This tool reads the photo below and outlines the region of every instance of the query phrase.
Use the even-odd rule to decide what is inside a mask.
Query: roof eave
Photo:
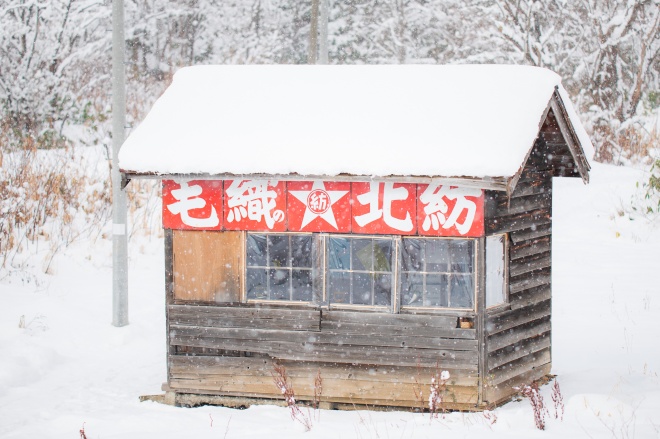
[[[224,173],[220,174],[198,173],[171,173],[139,172],[127,170],[121,170],[122,175],[127,184],[131,179],[187,180],[244,180],[265,179],[282,181],[321,180],[356,182],[389,182],[423,184],[437,184],[475,188],[500,191],[506,191],[508,178],[503,176],[499,177],[446,176],[409,176],[399,175],[377,176],[344,174],[332,175],[271,174],[234,174]]]
[[[562,99],[557,89],[555,89],[550,104],[557,120],[561,132],[574,159],[581,177],[586,185],[589,181],[589,172],[591,167],[585,155],[584,150],[571,122]]]

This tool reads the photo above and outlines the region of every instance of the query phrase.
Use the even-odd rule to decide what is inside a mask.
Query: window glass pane
[[[246,273],[246,290],[248,299],[260,299],[262,300],[267,299],[267,270],[261,269],[247,268]]]
[[[486,237],[486,306],[488,307],[500,304],[506,302],[505,277],[505,235],[496,235]]]
[[[450,307],[455,308],[473,308],[473,298],[474,292],[472,275],[452,275],[451,283],[451,287]]]
[[[268,235],[269,265],[271,267],[290,267],[289,256],[289,236],[283,235]]]
[[[372,274],[364,273],[353,273],[353,304],[372,305]]]
[[[426,253],[424,257],[426,267],[424,271],[429,272],[449,272],[450,265],[450,255],[449,250],[450,240],[430,239],[426,241]]]
[[[352,255],[352,270],[371,271],[373,268],[373,262],[372,239],[351,239]]]
[[[424,241],[420,239],[403,239],[401,247],[402,266],[401,268],[403,272],[416,271],[423,271],[424,245]]]
[[[246,248],[247,258],[246,262],[247,266],[259,266],[266,267],[266,253],[267,241],[265,235],[248,234],[246,240]]]
[[[289,270],[275,270],[271,269],[269,272],[269,284],[271,300],[290,300],[290,293]]]
[[[405,273],[405,272],[401,274],[401,302],[403,306],[422,306],[423,293],[424,289],[423,284],[423,275],[419,274]]]
[[[291,238],[291,245],[292,267],[297,267],[312,268],[312,237],[310,236],[293,235]]]
[[[346,304],[350,303],[350,273],[344,272],[330,272],[328,275],[328,280],[327,289],[330,296],[330,300],[335,303],[339,303]]]
[[[450,249],[450,254],[452,263],[451,268],[452,272],[457,272],[468,273],[472,272],[472,242],[465,240],[451,240]]]
[[[292,300],[303,301],[312,301],[312,283],[311,270],[297,270],[293,269],[292,272]]]
[[[373,248],[373,267],[374,271],[387,272],[391,271],[392,250],[393,244],[391,240],[374,239]]]
[[[388,274],[377,274],[374,279],[374,304],[380,306],[388,306],[391,304],[392,288],[392,275]]]
[[[446,275],[430,274],[426,276],[426,294],[424,295],[423,306],[432,307],[448,307],[448,276]]]
[[[350,259],[349,240],[346,238],[330,237],[328,245],[328,269],[342,269],[346,270],[350,269]]]

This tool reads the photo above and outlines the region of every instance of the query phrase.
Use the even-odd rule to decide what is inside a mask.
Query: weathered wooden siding
[[[528,383],[549,373],[551,368],[551,302],[552,176],[579,176],[575,164],[562,136],[552,111],[550,111],[516,186],[510,197],[501,192],[487,192],[486,211],[486,234],[509,233],[509,307],[487,311],[485,324],[486,338],[486,376],[484,380],[484,401],[490,403],[499,403],[517,392],[513,388]]]
[[[314,394],[314,379],[319,371],[323,380],[322,400],[327,402],[408,407],[426,407],[431,377],[442,370],[449,370],[451,377],[445,398],[445,408],[474,409],[478,401],[478,365],[477,342],[474,329],[458,329],[456,316],[411,315],[266,307],[174,304],[168,306],[170,351],[169,360],[169,387],[176,392],[211,394],[246,397],[281,398],[272,376],[274,363],[285,365],[298,399],[311,400]],[[421,399],[415,396],[421,391],[425,395]]]

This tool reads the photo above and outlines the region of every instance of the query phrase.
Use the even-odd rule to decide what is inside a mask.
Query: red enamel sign
[[[227,230],[270,231],[287,231],[285,214],[286,210],[285,186],[284,182],[264,180],[225,180],[224,185],[224,225]]]
[[[287,182],[287,206],[288,228],[291,231],[320,232],[336,232],[347,233],[351,231],[351,211],[350,182],[335,182],[312,181],[308,182]]]
[[[353,217],[352,226],[353,233],[377,234],[388,234],[411,235],[417,232],[416,209],[416,184],[373,182],[371,183],[352,183],[352,213]]]
[[[419,235],[436,236],[460,236],[475,237],[484,235],[484,197],[482,189],[474,189],[434,184],[432,185],[418,185],[417,191],[418,195],[418,205],[417,218]]]
[[[223,226],[222,181],[198,180],[178,182],[170,180],[163,180],[163,204],[162,214],[164,227],[172,229],[186,229],[221,230]]]
[[[322,181],[303,181],[283,182],[264,180],[229,180],[225,181],[199,180],[180,182],[163,180],[163,224],[165,228],[177,229],[317,232],[369,234],[475,237],[484,236],[484,190],[435,184],[419,184],[382,182],[360,183]]]

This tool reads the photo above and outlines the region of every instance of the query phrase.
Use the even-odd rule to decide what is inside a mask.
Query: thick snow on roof
[[[134,173],[180,174],[259,174],[325,176],[344,174],[373,177],[393,175],[429,177],[510,177],[518,171],[537,136],[541,119],[557,85],[563,93],[559,76],[548,70],[528,66],[472,65],[443,66],[429,65],[315,66],[311,65],[190,66],[177,72],[172,83],[141,124],[127,139],[120,151],[119,164],[123,171]],[[591,146],[588,137],[580,135],[583,146]]]

